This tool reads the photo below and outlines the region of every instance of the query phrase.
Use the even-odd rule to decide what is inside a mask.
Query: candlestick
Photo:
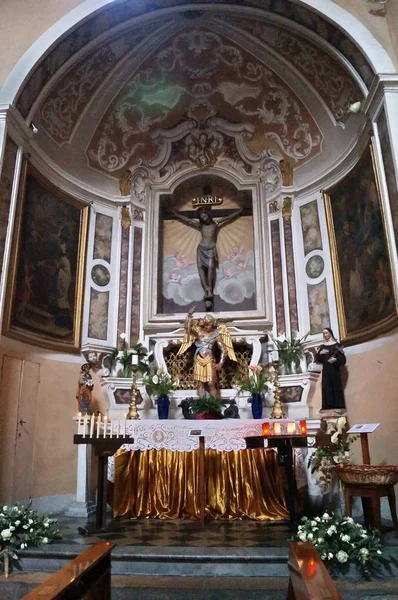
[[[274,362],[273,364],[275,373],[274,378],[274,401],[273,408],[271,414],[271,419],[282,419],[286,417],[282,409],[280,398],[279,370],[279,362]]]
[[[139,420],[140,418],[138,413],[136,404],[138,392],[136,386],[136,381],[138,369],[138,366],[133,364],[132,367],[132,376],[131,397],[131,401],[127,415],[127,419]],[[138,355],[137,356],[138,359]]]
[[[138,354],[132,354],[132,365],[134,366],[138,366],[139,360],[139,358]]]
[[[91,417],[90,428],[90,437],[93,437],[94,433],[94,429],[95,419],[94,413]]]

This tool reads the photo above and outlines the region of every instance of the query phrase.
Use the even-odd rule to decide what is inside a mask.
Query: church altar
[[[287,484],[284,472],[278,465],[276,452],[264,441],[264,448],[247,451],[245,438],[262,436],[263,423],[267,423],[272,432],[275,423],[282,436],[293,429],[299,434],[300,423],[286,419],[272,420],[232,419],[201,421],[159,421],[149,420],[125,421],[122,429],[125,436],[134,439],[134,443],[124,445],[108,462],[108,480],[114,482],[113,497],[113,512],[115,517],[200,518],[201,513],[214,518],[238,518],[247,517],[260,520],[278,520],[287,518],[286,490]],[[294,452],[295,483],[298,490],[308,484],[305,462],[306,449],[296,448]],[[320,425],[319,420],[307,420],[308,446],[314,445],[316,433]]]

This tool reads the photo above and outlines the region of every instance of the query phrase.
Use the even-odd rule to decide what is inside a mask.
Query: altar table
[[[204,521],[205,504],[207,514],[215,518],[240,518],[244,516],[266,520],[288,519],[286,503],[286,482],[282,470],[278,466],[274,449],[246,450],[245,438],[262,434],[262,420],[246,420],[230,419],[213,421],[192,420],[144,421],[127,421],[126,435],[135,440],[133,444],[126,444],[109,463],[108,478],[114,481],[114,517],[199,518]],[[307,484],[303,468],[298,468],[298,487]]]

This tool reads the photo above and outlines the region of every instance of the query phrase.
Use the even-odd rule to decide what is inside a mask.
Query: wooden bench
[[[81,600],[87,597],[91,600],[111,600],[111,551],[116,545],[110,542],[100,542],[95,544],[71,561],[64,567],[52,575],[43,583],[24,596],[21,600]]]
[[[287,600],[342,600],[328,571],[315,548],[311,542],[289,542],[289,560],[288,564],[290,575],[287,596]]]

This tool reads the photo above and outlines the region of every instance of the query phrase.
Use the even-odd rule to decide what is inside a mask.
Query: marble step
[[[192,576],[211,577],[288,577],[287,558],[287,548],[276,547],[272,548],[186,547],[116,546],[112,553],[112,574],[117,575],[136,575],[179,576],[188,577]],[[61,568],[79,553],[87,549],[90,545],[80,544],[52,544],[44,549],[40,548],[27,549],[19,552],[20,560],[20,568],[25,572],[54,572]]]

